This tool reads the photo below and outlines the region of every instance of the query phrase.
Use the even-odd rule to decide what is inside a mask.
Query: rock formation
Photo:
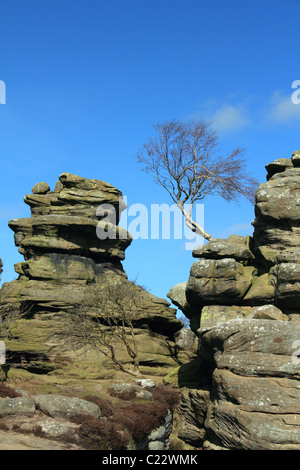
[[[256,192],[254,228],[253,236],[244,237],[232,235],[227,239],[215,239],[203,246],[197,247],[193,250],[193,257],[199,259],[192,265],[188,281],[173,287],[167,295],[191,320],[192,329],[196,331],[200,325],[200,312],[201,314],[201,326],[205,326],[205,321],[214,313],[222,319],[247,316],[255,306],[274,305],[291,319],[300,312],[299,296],[300,282],[300,210],[300,152],[294,152],[291,159],[278,159],[266,166],[267,172],[267,182],[260,184]]]
[[[54,393],[37,393],[5,386],[0,389],[0,450],[142,450],[168,450],[170,446],[170,436],[172,428],[174,406],[167,397],[173,391],[166,388],[162,392],[154,384],[150,386],[146,385],[118,383],[102,392],[101,398],[96,394],[81,397]],[[122,393],[113,393],[115,389],[119,390],[123,388],[134,397],[134,404],[122,398]],[[153,417],[153,409],[160,412],[158,416]],[[115,402],[111,403],[111,393],[114,397]],[[134,427],[134,418],[138,423]]]
[[[265,319],[247,319],[230,320],[208,329],[200,329],[199,334],[201,347],[200,354],[212,371],[210,389],[210,401],[208,405],[205,426],[204,448],[211,449],[282,450],[300,450],[300,411],[299,402],[300,396],[299,383],[300,377],[298,360],[293,360],[296,342],[300,339],[300,324],[296,322]]]
[[[121,211],[125,209],[121,192],[112,186],[104,182],[96,180],[90,180],[66,173],[61,174],[53,192],[49,187],[46,183],[37,183],[32,190],[33,194],[26,195],[24,200],[31,208],[32,217],[10,220],[9,227],[15,232],[15,243],[19,248],[19,252],[24,256],[25,261],[15,265],[15,270],[19,274],[19,278],[5,286],[5,295],[17,298],[22,302],[32,302],[36,311],[64,309],[82,301],[85,287],[88,283],[96,283],[105,271],[123,272],[120,261],[125,257],[124,252],[131,242],[130,234],[123,229],[115,226],[116,235],[115,239],[107,238],[103,241],[97,237],[96,230],[101,222],[97,216],[97,209],[99,205],[104,204],[115,210],[118,219]]]
[[[29,306],[31,310],[30,318],[22,322],[19,341],[9,344],[12,352],[23,354],[23,362],[28,363],[28,369],[33,368],[47,370],[45,363],[49,358],[49,351],[53,345],[52,337],[57,327],[61,313],[81,304],[87,294],[89,286],[96,286],[117,278],[125,283],[130,283],[122,266],[126,249],[132,241],[131,235],[124,229],[118,226],[121,212],[125,209],[122,193],[110,184],[96,179],[88,179],[67,173],[62,173],[52,192],[46,182],[39,183],[34,186],[31,194],[27,194],[23,200],[31,207],[31,217],[11,220],[8,226],[15,232],[15,243],[24,257],[24,261],[16,264],[15,269],[19,276],[17,280],[4,284],[1,291],[2,300],[25,307]],[[136,310],[134,322],[137,338],[141,351],[141,362],[145,364],[174,365],[177,348],[174,335],[183,325],[176,317],[176,311],[166,300],[158,298],[138,286],[140,302]],[[126,362],[128,358],[125,351],[122,359]]]
[[[177,438],[192,447],[216,450],[230,449],[265,450],[300,450],[299,368],[300,358],[300,210],[300,152],[295,152],[290,159],[279,159],[267,165],[267,181],[259,186],[256,193],[254,231],[252,236],[244,237],[232,235],[227,239],[215,239],[193,250],[194,263],[191,268],[189,279],[173,287],[168,294],[173,303],[189,318],[192,331],[198,335],[198,356],[180,366],[176,336],[179,342],[194,341],[184,331],[169,303],[144,291],[135,316],[135,331],[143,366],[164,366],[168,373],[164,382],[181,387],[181,401],[176,419]],[[122,266],[125,251],[131,242],[131,236],[118,226],[120,214],[124,207],[121,194],[116,188],[98,180],[90,180],[65,173],[60,178],[53,192],[46,183],[39,183],[25,199],[31,208],[32,214],[30,218],[9,221],[9,225],[15,233],[15,243],[26,260],[16,265],[18,280],[2,285],[1,296],[8,302],[31,306],[31,315],[24,319],[15,331],[15,338],[7,344],[9,352],[16,356],[14,366],[31,372],[46,373],[57,372],[59,360],[64,361],[58,354],[55,339],[61,316],[75,305],[80,305],[90,285],[102,285],[105,280],[122,279],[125,284],[129,282]],[[99,375],[99,362],[92,355],[89,364],[82,373],[87,381],[91,363]],[[99,238],[96,228],[116,233],[116,238]],[[106,212],[96,211],[99,204],[106,204]]]
[[[215,239],[202,246],[195,248],[192,255],[198,260],[192,265],[188,281],[179,284],[171,289],[168,296],[190,320],[191,327],[199,338],[198,360],[190,368],[185,365],[176,369],[178,384],[183,376],[188,383],[192,379],[184,377],[188,371],[198,380],[198,389],[209,390],[210,398],[206,407],[206,420],[202,427],[204,447],[210,449],[300,449],[299,371],[300,315],[300,152],[294,152],[291,159],[278,159],[266,166],[267,182],[259,185],[256,194],[254,228],[253,236],[243,237],[233,235],[226,239]],[[174,374],[170,373],[166,380],[174,383]]]

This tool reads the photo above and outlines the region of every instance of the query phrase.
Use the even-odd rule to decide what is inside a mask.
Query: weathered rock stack
[[[205,423],[204,448],[209,449],[286,450],[300,450],[300,415],[299,360],[297,356],[297,343],[299,352],[300,324],[295,322],[265,319],[237,319],[221,323],[209,329],[200,329],[200,355],[205,362],[203,366],[211,370],[210,396]]]
[[[193,256],[199,259],[192,265],[188,282],[179,284],[170,290],[168,296],[191,320],[191,326],[195,331],[199,328],[201,315],[201,326],[206,326],[220,320],[246,316],[252,312],[253,308],[270,304],[275,306],[287,315],[286,319],[300,319],[300,303],[299,299],[300,285],[300,175],[300,152],[295,152],[291,159],[278,159],[266,166],[267,172],[267,182],[259,185],[256,194],[254,229],[253,236],[244,237],[232,235],[227,239],[216,239],[193,250]],[[262,315],[262,308],[257,311]],[[280,313],[275,308],[272,312]]]
[[[300,449],[299,369],[300,319],[300,151],[293,154],[291,159],[279,159],[266,166],[267,172],[267,182],[260,185],[256,192],[254,232],[252,237],[240,237],[233,235],[226,240],[216,239],[194,250],[193,256],[199,259],[191,267],[189,280],[174,287],[167,295],[190,319],[192,328],[199,336],[198,370],[193,369],[201,385],[210,391],[210,395],[205,424],[204,448],[212,449]]]
[[[2,300],[31,307],[31,317],[23,321],[18,342],[12,343],[8,346],[26,357],[25,363],[34,361],[37,368],[45,366],[45,359],[49,358],[49,348],[54,345],[49,338],[54,334],[59,315],[82,302],[90,286],[102,285],[104,281],[115,278],[121,279],[123,283],[129,283],[122,265],[126,249],[132,241],[131,235],[124,229],[118,226],[120,215],[125,208],[121,192],[106,182],[94,179],[88,179],[67,173],[62,173],[52,192],[47,183],[38,183],[24,199],[31,208],[31,217],[11,220],[8,225],[15,233],[15,243],[26,260],[15,265],[15,270],[19,275],[17,280],[4,284],[1,291]],[[145,364],[171,365],[175,363],[170,350],[176,355],[177,346],[174,341],[174,334],[183,327],[176,317],[176,310],[165,300],[156,297],[140,287],[140,303],[136,310],[135,323],[138,340],[141,346],[141,362]],[[110,235],[105,237],[106,231]]]
[[[253,224],[255,229],[253,237],[254,241],[253,251],[258,262],[269,270],[270,282],[274,287],[274,304],[291,315],[300,311],[299,293],[300,271],[300,261],[299,257],[300,251],[300,152],[295,152],[290,159],[280,159],[266,166],[268,172],[267,183],[261,184],[257,192],[255,211],[256,218]]]
[[[22,302],[30,302],[36,311],[47,310],[58,310],[68,308],[82,301],[85,288],[88,283],[96,283],[106,270],[122,273],[123,269],[120,262],[125,256],[124,252],[131,242],[131,237],[129,233],[115,225],[116,238],[99,239],[96,232],[98,225],[102,223],[97,216],[97,210],[100,205],[114,209],[117,217],[116,224],[118,224],[120,212],[125,208],[120,191],[105,182],[97,180],[90,180],[67,173],[63,173],[59,178],[54,191],[50,191],[48,184],[39,182],[32,190],[33,194],[26,195],[23,201],[31,207],[31,218],[12,219],[8,225],[15,233],[15,244],[19,247],[19,251],[26,260],[15,265],[15,270],[20,275],[18,279],[4,286],[5,294],[10,297],[14,297]]]

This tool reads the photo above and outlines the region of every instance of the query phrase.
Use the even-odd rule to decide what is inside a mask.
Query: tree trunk
[[[117,360],[115,354],[114,349],[113,347],[109,347],[110,353],[110,357],[111,359],[114,363],[122,372],[127,373],[134,376],[139,375],[139,370],[136,370],[135,367],[133,372],[127,369],[122,365],[120,361]],[[105,352],[104,354],[108,357],[109,357]]]
[[[209,241],[213,240],[214,238],[208,233],[199,225],[195,222],[192,219],[188,213],[180,202],[177,202],[177,204],[185,218],[185,222],[186,224],[193,232]]]

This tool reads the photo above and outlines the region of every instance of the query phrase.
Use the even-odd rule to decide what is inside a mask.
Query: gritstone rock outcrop
[[[198,359],[190,369],[194,382],[198,382],[198,391],[209,390],[210,399],[206,401],[206,418],[202,428],[204,436],[202,443],[206,449],[300,449],[299,369],[300,317],[300,152],[294,152],[291,159],[280,158],[267,165],[267,182],[260,184],[256,192],[254,228],[253,236],[243,237],[233,235],[226,239],[217,239],[194,249],[193,256],[198,260],[192,265],[189,280],[171,288],[168,296],[190,320],[191,327],[199,337]],[[184,376],[189,369],[186,365],[176,371],[179,385],[192,380]],[[170,373],[166,381],[174,381],[174,374]]]
[[[191,319],[192,329],[196,331],[200,326],[206,326],[212,317],[220,316],[220,320],[237,316],[244,317],[251,313],[254,307],[273,304],[291,319],[296,315],[294,319],[299,319],[300,307],[299,299],[300,285],[300,171],[299,162],[300,152],[294,152],[291,159],[278,159],[266,166],[267,172],[267,182],[260,184],[256,192],[254,228],[253,237],[232,235],[227,239],[215,239],[202,246],[196,247],[193,251],[193,256],[198,260],[192,265],[188,281],[179,284],[171,289],[167,296]]]
[[[125,250],[131,243],[131,236],[124,229],[117,227],[118,219],[115,226],[116,236],[113,240],[109,237],[104,240],[98,238],[96,232],[97,226],[101,223],[96,213],[99,205],[104,204],[114,208],[118,217],[125,207],[122,198],[122,193],[112,186],[104,182],[96,180],[90,180],[66,173],[60,176],[53,192],[46,183],[38,183],[32,190],[33,194],[26,195],[23,201],[31,207],[31,217],[11,220],[8,225],[15,232],[15,243],[26,260],[15,265],[15,269],[19,276],[17,280],[5,285],[5,294],[20,301],[33,303],[35,310],[56,310],[68,308],[82,301],[87,283],[96,283],[106,270],[121,274],[123,270],[120,261],[125,258]]]
[[[96,286],[117,279],[123,283],[130,283],[122,266],[126,249],[132,241],[131,235],[124,229],[118,226],[121,213],[126,207],[121,192],[108,183],[94,179],[88,179],[67,173],[62,173],[52,192],[46,182],[39,183],[34,186],[31,194],[27,194],[23,200],[31,207],[31,217],[11,220],[8,225],[15,232],[15,242],[25,260],[14,265],[19,277],[14,281],[4,284],[1,291],[1,296],[4,301],[30,308],[30,318],[21,322],[18,341],[9,343],[8,347],[14,352],[16,357],[23,354],[21,362],[27,364],[29,370],[48,371],[47,362],[53,342],[52,338],[56,331],[61,313],[65,312],[82,303],[90,286]],[[138,286],[139,304],[136,310],[134,324],[139,345],[141,362],[145,364],[171,365],[175,363],[170,350],[176,356],[177,347],[174,341],[174,334],[182,328],[182,323],[176,319],[176,311],[166,300],[158,298]],[[128,358],[124,352],[123,359],[125,363]],[[110,235],[105,237],[107,231]]]

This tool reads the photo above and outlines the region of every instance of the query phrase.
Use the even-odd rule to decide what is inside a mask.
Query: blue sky
[[[45,181],[53,188],[60,174],[67,171],[84,177],[105,180],[120,189],[127,198],[128,205],[171,203],[167,193],[142,171],[135,158],[136,151],[152,133],[152,124],[159,121],[195,118],[211,121],[219,136],[220,150],[226,153],[238,146],[245,146],[249,172],[261,182],[265,181],[265,165],[276,158],[287,157],[300,148],[300,105],[292,104],[292,82],[300,80],[299,55],[299,0],[216,0],[212,2],[201,0],[8,0],[0,0],[0,79],[6,84],[6,104],[0,106],[0,169],[1,173],[0,226],[0,256],[4,263],[3,282],[16,278],[13,265],[22,259],[14,245],[13,233],[7,226],[9,219],[30,216],[30,211],[23,201],[24,194],[30,193],[35,183]],[[188,279],[190,267],[194,261],[191,251],[185,249],[186,240],[164,240],[138,239],[127,249],[124,267],[130,279],[135,278],[157,296],[164,297],[172,286]],[[205,229],[215,237],[227,237],[232,233],[252,235],[253,206],[245,200],[238,205],[215,197],[206,199],[204,209]]]

